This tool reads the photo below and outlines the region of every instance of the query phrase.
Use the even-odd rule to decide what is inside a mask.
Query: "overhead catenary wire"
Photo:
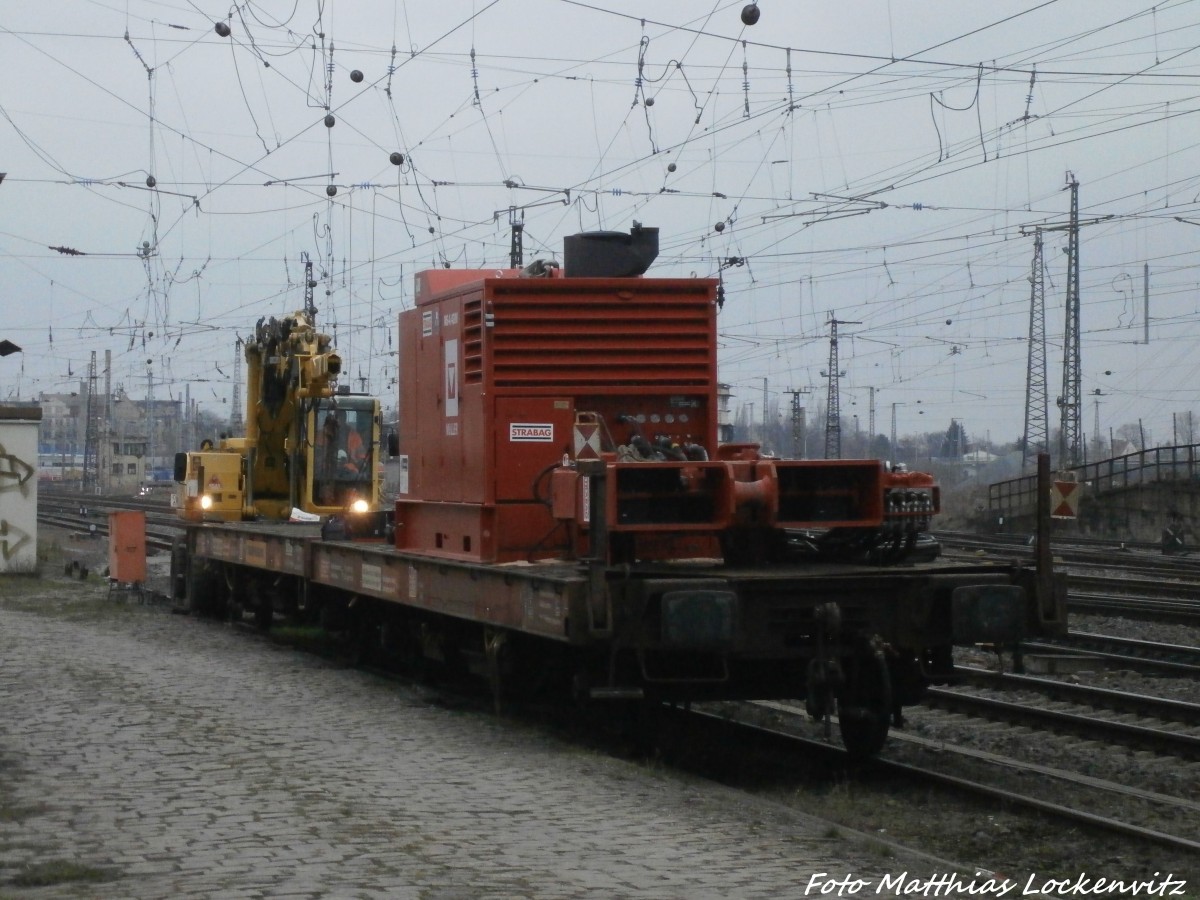
[[[795,152],[779,153],[784,136],[803,147],[810,128],[820,117],[831,158],[840,144],[839,163],[845,162],[848,169],[836,179],[842,183],[850,181],[849,195],[865,197],[887,196],[892,201],[886,211],[880,210],[870,214],[872,222],[863,223],[866,233],[876,233],[885,216],[893,233],[879,243],[898,248],[914,243],[912,225],[901,225],[902,231],[896,231],[900,205],[894,202],[897,192],[917,190],[969,175],[983,165],[996,165],[992,159],[970,161],[962,154],[969,143],[965,135],[955,135],[946,147],[950,150],[950,165],[929,166],[934,154],[923,159],[913,158],[918,164],[907,169],[878,169],[873,179],[863,174],[869,170],[849,163],[857,149],[843,138],[850,128],[842,118],[857,109],[882,108],[920,94],[927,96],[931,88],[925,83],[929,75],[900,71],[904,66],[926,68],[925,61],[899,61],[894,67],[888,57],[888,85],[868,86],[868,72],[853,73],[858,77],[852,85],[844,85],[831,94],[829,84],[837,84],[839,78],[825,79],[825,84],[813,84],[809,79],[822,77],[810,71],[816,67],[790,64],[804,55],[802,50],[779,49],[773,78],[770,67],[762,64],[762,55],[774,48],[770,44],[751,40],[760,35],[729,34],[727,42],[731,51],[747,51],[729,73],[719,65],[706,69],[691,59],[683,59],[687,83],[678,77],[679,69],[663,69],[672,76],[674,84],[660,84],[654,109],[656,133],[665,126],[664,134],[672,134],[669,120],[664,116],[672,100],[671,90],[689,104],[688,133],[674,129],[675,140],[664,140],[655,154],[653,146],[638,147],[628,141],[633,134],[620,120],[601,123],[595,134],[602,140],[609,139],[612,150],[618,150],[625,158],[614,153],[592,154],[592,160],[608,158],[614,163],[584,170],[576,165],[574,178],[538,179],[544,181],[562,181],[558,187],[579,203],[585,202],[599,210],[597,201],[602,201],[609,215],[604,217],[610,227],[627,223],[632,216],[662,218],[666,210],[696,208],[695,225],[685,231],[673,231],[663,254],[666,264],[697,269],[697,274],[713,274],[715,258],[733,254],[747,258],[751,264],[726,285],[736,311],[739,297],[767,297],[763,292],[782,289],[802,279],[792,265],[806,257],[798,255],[794,243],[821,229],[833,236],[843,227],[836,216],[839,213],[839,203],[811,204],[807,208],[818,214],[804,217],[795,227],[776,223],[769,226],[759,224],[755,215],[745,210],[758,202],[799,210],[797,198],[807,198],[803,188],[792,196],[761,190],[761,178],[771,155],[795,159]],[[339,105],[337,133],[356,134],[387,152],[399,147],[407,155],[404,169],[391,176],[384,151],[379,154],[379,168],[376,171],[327,180],[307,187],[285,178],[291,173],[279,172],[276,150],[257,161],[259,168],[275,169],[263,175],[263,182],[285,176],[276,191],[279,196],[287,195],[292,203],[255,205],[256,209],[269,209],[284,222],[292,215],[302,215],[305,207],[324,208],[327,218],[347,222],[340,234],[324,235],[322,249],[331,261],[336,256],[343,260],[340,269],[351,291],[355,272],[373,265],[382,276],[391,277],[389,271],[379,272],[380,266],[419,266],[422,260],[440,262],[461,256],[461,247],[480,248],[471,252],[467,259],[500,259],[506,249],[503,236],[498,235],[492,214],[496,206],[489,198],[485,207],[464,215],[474,199],[487,197],[506,179],[447,178],[455,170],[465,173],[473,162],[474,150],[480,145],[464,136],[482,136],[484,152],[491,156],[498,168],[509,170],[511,167],[503,162],[509,148],[501,146],[499,125],[512,126],[514,110],[522,89],[537,94],[543,79],[557,84],[579,85],[581,94],[594,95],[605,83],[595,77],[570,81],[566,65],[530,66],[538,57],[530,56],[524,67],[541,69],[535,76],[512,79],[495,85],[496,90],[480,97],[489,101],[476,112],[478,129],[472,130],[469,117],[455,116],[453,110],[430,130],[410,132],[412,117],[406,111],[399,95],[392,98],[391,136],[371,126],[362,115],[367,106],[361,102],[374,94],[381,101],[376,108],[385,108],[388,100],[384,89],[390,75],[381,66],[374,81]],[[180,213],[168,214],[160,234],[160,241],[173,242],[189,259],[182,267],[174,260],[164,270],[175,272],[172,282],[211,255],[214,260],[200,280],[216,285],[223,273],[254,263],[255,254],[248,251],[210,254],[207,247],[199,254],[188,254],[193,219],[203,223],[237,219],[238,196],[249,198],[261,182],[228,177],[233,173],[225,166],[195,192],[200,204],[189,204],[186,196],[181,199]],[[1031,145],[1030,154],[1047,154],[1075,142],[1107,140],[1121,133],[1097,123],[1119,124],[1121,114],[1128,117],[1128,130],[1162,127],[1164,107],[1160,102],[1157,113],[1148,104],[1144,113],[1130,108],[1126,114],[1110,101],[1101,108],[1094,96],[1086,101],[1088,114],[1094,118],[1080,127],[1065,123],[1072,109],[1047,105],[1048,114],[1023,130],[1053,124],[1056,135],[1044,135]],[[279,97],[279,91],[298,91],[278,66],[264,67],[263,60],[277,46],[281,53],[296,45],[282,40],[285,30],[274,31],[270,20],[254,19],[247,8],[243,17],[254,27],[253,46],[230,43],[228,48],[253,61],[257,73],[266,77],[267,90]],[[994,67],[968,69],[967,65],[953,61],[955,67],[936,70],[951,78],[941,90],[972,87],[977,95],[981,82],[989,87],[1000,87],[1004,78],[1022,73],[1007,65],[1015,56],[1000,57]],[[385,241],[385,253],[357,254],[351,234],[353,222],[368,214],[375,228],[400,228],[403,241]],[[965,210],[951,210],[948,204],[936,213],[939,222],[921,231],[949,246],[955,243],[957,235],[969,230],[958,223],[970,217],[986,223],[987,211],[975,215]],[[193,126],[173,126],[169,114],[159,125],[165,135],[177,128],[182,141],[202,153],[227,153],[230,144],[195,130]],[[421,53],[397,52],[393,45],[413,42],[400,34],[400,40],[388,42],[395,35],[381,35],[382,40],[368,50],[382,60],[394,57],[398,61],[421,59]],[[894,280],[897,275],[903,283],[913,283],[907,267],[928,264],[905,260],[901,249],[899,258],[888,255],[886,272],[880,264],[879,278]],[[240,310],[250,312],[281,299],[278,287],[265,284],[244,298]],[[314,119],[306,130],[287,129],[287,134],[279,135],[279,150],[295,150],[311,139],[320,119]],[[699,47],[711,51],[707,42],[726,39],[706,30],[709,26],[679,32],[686,36],[689,48]],[[1066,85],[1066,77],[1053,71],[1047,62],[1045,81],[1042,80],[1043,59],[1051,54],[1030,61],[1037,63],[1039,88]],[[767,327],[775,305],[764,299],[742,304]],[[476,53],[478,67],[487,72],[489,80],[506,70],[491,63],[500,57],[482,52]],[[1025,94],[1029,77],[1012,77],[1012,85],[1021,84],[1013,115],[1003,122],[1019,117],[1026,107]],[[711,191],[689,189],[689,169],[704,168]],[[561,231],[562,213],[547,214],[541,230],[549,236]],[[255,243],[270,246],[287,234],[298,235],[292,224],[279,228],[276,235],[265,234]],[[1171,99],[1172,122],[1180,121],[1181,127],[1191,114],[1184,102]],[[595,65],[593,72],[606,70],[613,62],[599,58],[581,57],[574,62],[580,68]],[[704,108],[712,107],[711,121],[707,119],[699,127],[691,124],[697,112],[693,97],[700,97]],[[177,190],[184,180],[160,177],[158,200]],[[1090,79],[1095,86],[1111,84],[1113,79],[1087,74],[1087,80],[1082,77],[1086,69],[1077,66],[1076,88]],[[715,238],[711,230],[713,222],[720,219],[737,223],[723,237]],[[818,282],[840,290],[836,269],[817,273]],[[430,235],[422,225],[414,230],[403,223],[415,216],[436,226],[436,234]],[[206,46],[204,42],[173,29],[171,34],[188,39],[188,54]],[[120,195],[128,196],[128,188],[89,185],[88,189],[110,192],[121,203]],[[753,158],[753,164],[736,176],[734,162],[739,154]],[[808,95],[825,103],[817,110],[795,107]],[[322,189],[335,180],[340,191],[336,200],[321,196]],[[1128,192],[1121,192],[1127,209],[1147,206]],[[1122,74],[1128,84],[1152,74],[1140,69]],[[677,162],[678,172],[664,181],[665,158]],[[1160,65],[1171,55],[1162,40],[1154,59]],[[1157,83],[1187,80],[1187,71],[1161,74],[1181,76],[1155,79]],[[730,253],[714,252],[717,244],[736,238],[736,245],[730,245]],[[921,304],[920,295],[898,294],[901,303]],[[990,153],[997,131],[982,136],[985,149]],[[374,199],[369,203],[358,202],[355,194],[370,190]],[[249,154],[230,154],[243,165],[256,161]],[[703,165],[698,166],[689,155],[704,147]],[[70,246],[71,242],[50,235],[44,243]],[[652,26],[669,36],[675,29],[670,23]],[[842,247],[861,245],[863,241],[839,237]],[[393,182],[386,194],[370,184]],[[1024,214],[1026,204],[1015,205],[1007,213]],[[295,31],[295,16],[279,18]],[[349,244],[344,249],[329,246],[329,239]],[[1117,47],[1121,44],[1088,38],[1096,47],[1104,43]],[[443,63],[431,54],[425,57],[435,68]],[[458,66],[467,59],[465,44],[458,56]],[[1156,39],[1171,33],[1170,29],[1155,29]],[[892,326],[881,320],[870,325],[885,330]],[[953,295],[954,287],[949,281],[940,290]],[[408,159],[417,147],[417,163],[410,166]],[[281,110],[278,102],[257,109]],[[747,100],[753,113],[748,120],[744,115]],[[974,263],[982,243],[967,258]],[[1055,49],[1052,54],[1066,58],[1063,47]],[[161,41],[163,47],[178,47],[178,42]],[[974,104],[977,115],[984,113],[982,102]],[[391,70],[391,88],[400,70]],[[800,90],[785,89],[795,79]],[[998,232],[999,248],[1003,248],[1003,229]],[[338,55],[347,52],[339,38]],[[745,91],[742,81],[751,81],[751,91]],[[301,4],[302,9],[311,12],[313,4]],[[973,138],[976,147],[982,142],[979,133]],[[827,189],[835,186],[827,181],[818,185]],[[728,202],[714,195],[719,192],[727,195]],[[478,41],[476,50],[484,51],[483,41]],[[916,217],[916,210],[905,211],[909,217]],[[1025,161],[1034,156],[1014,154]],[[333,73],[343,72],[337,62]],[[919,215],[927,220],[930,209]],[[624,63],[627,72],[632,53]],[[705,214],[704,207],[713,208],[713,213]],[[336,167],[331,163],[326,167],[331,173]],[[1145,122],[1139,122],[1136,116],[1145,115]],[[504,171],[504,177],[520,172]],[[1008,282],[1000,280],[1000,292]],[[1099,203],[1109,202],[1109,198],[1100,198]],[[715,55],[718,62],[725,51]],[[512,188],[499,189],[511,194]],[[829,246],[825,238],[818,243]],[[503,130],[511,135],[511,126]]]

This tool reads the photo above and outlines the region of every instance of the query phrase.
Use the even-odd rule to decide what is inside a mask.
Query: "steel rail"
[[[1057,699],[1084,704],[1125,714],[1148,716],[1192,726],[1200,726],[1200,705],[1184,701],[1127,692],[1047,678],[965,666],[955,666],[955,674],[974,684],[993,689],[1006,690],[1032,690]]]
[[[1057,818],[1187,852],[1200,852],[1200,841],[1167,833],[962,777],[880,757],[862,763],[878,772],[899,775],[1049,814]],[[1002,757],[987,760],[985,754],[901,734],[895,734],[892,738],[935,746],[942,751],[974,756],[1010,769],[1029,771],[1083,784],[1115,794],[1137,793],[1144,799],[1150,799],[1195,813],[1200,809],[1194,802],[1129,789],[1124,786],[1053,770]],[[693,713],[745,729],[748,733],[826,753],[845,753],[827,743],[756,723],[733,719],[727,716],[694,709]],[[773,702],[754,704],[798,715],[803,712],[796,708]]]
[[[1184,677],[1200,677],[1200,648],[1150,642],[1111,636],[1072,632],[1064,639],[1045,639],[1021,642],[1024,653],[1052,653],[1091,656],[1129,668],[1171,674]]]
[[[1074,733],[1090,738],[1101,738],[1148,747],[1190,760],[1200,759],[1200,736],[1071,712],[1051,709],[939,688],[931,688],[925,693],[926,704],[937,708],[985,718],[998,718],[1003,721],[1027,724],[1040,728],[1069,729]]]

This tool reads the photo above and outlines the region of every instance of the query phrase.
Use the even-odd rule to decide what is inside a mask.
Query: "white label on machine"
[[[407,454],[398,456],[398,468],[399,472],[398,477],[398,493],[407,495],[410,491],[409,482],[409,456]]]
[[[445,415],[449,418],[459,416],[459,402],[458,339],[451,339],[446,341],[444,346],[445,364]]]
[[[509,430],[509,440],[515,442],[552,442],[554,439],[552,423],[510,423]]]

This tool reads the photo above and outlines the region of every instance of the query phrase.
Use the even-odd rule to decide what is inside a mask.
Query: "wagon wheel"
[[[496,715],[501,714],[504,689],[504,675],[509,662],[508,657],[510,652],[508,643],[507,634],[503,631],[491,628],[484,628],[484,646],[488,680],[493,702],[493,708]]]
[[[223,597],[223,606],[221,610],[226,621],[237,623],[241,621],[245,613],[247,596],[245,580],[240,567],[227,563],[216,564],[220,573],[219,579]]]
[[[348,611],[349,619],[348,640],[353,662],[356,667],[374,666],[384,661],[386,637],[383,613],[371,601],[360,597],[354,608]]]
[[[273,600],[270,589],[255,580],[248,591],[253,604],[252,609],[254,626],[258,631],[269,632],[272,626],[274,613]]]
[[[208,617],[221,617],[225,614],[226,600],[225,586],[221,576],[214,569],[214,565],[206,561],[190,557],[187,562],[185,579],[187,606],[189,612],[194,615]]]
[[[170,567],[170,581],[171,589],[170,600],[175,601],[183,601],[187,596],[187,577],[189,561],[188,549],[185,537],[179,536],[173,541],[171,550]]]
[[[859,759],[877,755],[886,742],[890,724],[892,708],[892,695],[887,664],[881,651],[869,646],[857,653],[846,667],[846,683],[838,698],[839,728],[843,744],[850,755]]]

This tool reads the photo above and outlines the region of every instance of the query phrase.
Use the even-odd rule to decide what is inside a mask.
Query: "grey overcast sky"
[[[1150,443],[1170,443],[1173,422],[1194,408],[1200,364],[1200,6],[1196,1],[1060,0],[991,3],[956,0],[761,1],[758,24],[742,25],[742,2],[585,0],[267,0],[220,4],[206,0],[0,0],[0,173],[0,333],[25,349],[0,361],[0,398],[78,389],[91,352],[113,351],[113,380],[134,396],[182,397],[186,384],[205,410],[228,414],[236,336],[301,304],[302,257],[314,261],[322,326],[335,334],[353,383],[395,403],[395,316],[412,301],[412,273],[431,266],[507,266],[510,217],[524,219],[526,258],[560,256],[563,236],[583,230],[627,230],[635,220],[661,229],[662,252],[650,275],[723,275],[727,298],[720,316],[721,376],[759,417],[764,377],[773,403],[802,388],[812,416],[825,393],[831,315],[841,320],[842,412],[866,426],[873,387],[877,433],[888,433],[894,408],[900,434],[942,430],[959,417],[972,440],[1014,441],[1024,428],[1033,225],[1062,225],[1069,211],[1068,172],[1080,183],[1081,267],[1084,434],[1143,421]],[[1052,430],[1062,375],[1066,232],[1046,232],[1047,377]]]

